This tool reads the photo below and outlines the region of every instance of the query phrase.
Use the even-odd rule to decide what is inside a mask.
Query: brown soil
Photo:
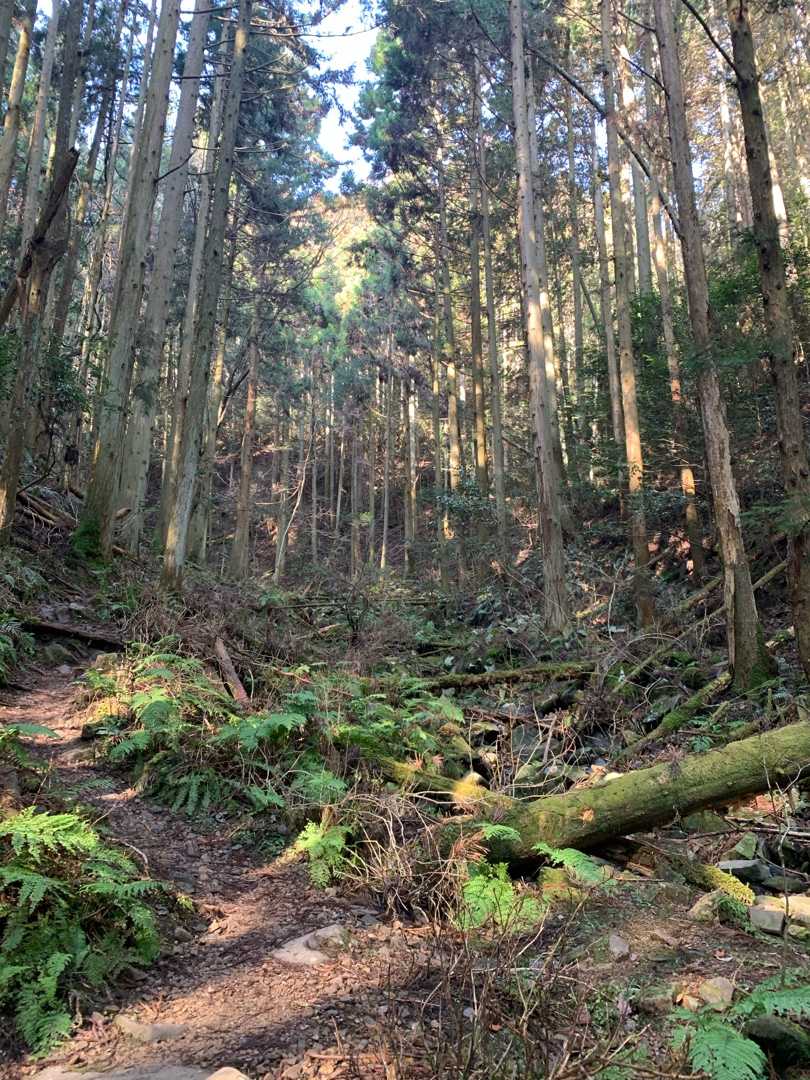
[[[29,674],[30,687],[7,690],[0,700],[0,723],[43,723],[58,733],[58,740],[37,738],[37,752],[51,759],[50,784],[61,794],[67,791],[97,812],[97,824],[141,862],[149,875],[192,897],[197,912],[187,925],[169,926],[170,940],[157,964],[146,973],[134,972],[129,986],[116,988],[72,1039],[44,1063],[0,1066],[3,1078],[29,1077],[48,1064],[103,1068],[163,1064],[238,1067],[254,1078],[384,1076],[375,1029],[398,973],[408,973],[424,950],[424,930],[385,924],[371,908],[312,888],[304,866],[281,860],[261,867],[223,831],[218,835],[198,832],[187,819],[148,799],[100,766],[88,762],[88,744],[81,741],[71,683],[80,670],[63,667],[56,674]],[[276,960],[269,954],[289,939],[336,922],[350,930],[350,944],[323,967],[292,967]],[[122,1034],[112,1020],[119,1013],[142,1022],[185,1025],[183,1034],[167,1042],[143,1045]]]

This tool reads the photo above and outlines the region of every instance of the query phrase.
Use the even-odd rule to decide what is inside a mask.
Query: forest
[[[810,1072],[810,6],[801,0],[187,0],[0,0],[0,1079],[16,1080],[797,1080]]]

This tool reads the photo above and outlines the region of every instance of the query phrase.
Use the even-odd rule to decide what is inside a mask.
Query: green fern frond
[[[576,883],[585,886],[598,886],[605,887],[612,884],[612,878],[608,869],[577,849],[567,848],[561,849],[555,848],[543,842],[535,844],[533,850],[544,856],[554,865],[562,867]]]
[[[762,1080],[766,1075],[767,1059],[758,1045],[743,1035],[730,1024],[722,1020],[709,1017],[701,1017],[694,1026],[687,1025],[676,1033],[672,1044],[677,1048],[686,1045],[688,1061],[694,1070],[705,1073],[713,1080]]]

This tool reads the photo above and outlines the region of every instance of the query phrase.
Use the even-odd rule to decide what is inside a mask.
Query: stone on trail
[[[752,927],[766,933],[781,934],[784,926],[785,918],[783,907],[779,906],[778,900],[776,904],[758,902],[749,909],[749,917]]]
[[[711,923],[717,921],[719,906],[725,894],[720,890],[714,890],[700,896],[690,909],[687,917],[693,921],[705,923]]]
[[[224,1067],[209,1075],[206,1080],[250,1080],[243,1072],[231,1067]]]
[[[616,933],[610,933],[608,940],[608,947],[611,957],[615,960],[623,959],[629,956],[630,952],[630,947],[626,940]]]
[[[184,1025],[161,1023],[144,1023],[125,1016],[118,1015],[113,1022],[123,1033],[142,1043],[149,1044],[174,1039],[184,1035],[188,1027]]]
[[[730,1007],[734,992],[734,985],[729,979],[723,976],[703,980],[698,989],[698,995],[705,1003],[713,1009],[721,1012]]]
[[[757,884],[767,881],[771,875],[769,866],[764,862],[754,859],[733,859],[717,862],[717,868],[731,874],[744,882],[751,884]]]
[[[333,924],[305,934],[288,941],[282,946],[272,951],[271,956],[285,963],[298,966],[314,966],[330,963],[331,957],[324,949],[336,949],[346,944],[348,933],[340,924]]]

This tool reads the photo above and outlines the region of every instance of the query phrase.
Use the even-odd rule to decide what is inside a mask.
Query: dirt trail
[[[174,931],[157,964],[146,973],[133,972],[129,985],[119,986],[67,1044],[44,1064],[101,1069],[179,1065],[210,1069],[234,1065],[254,1080],[262,1078],[385,1076],[375,1026],[386,1013],[387,987],[413,968],[413,963],[424,951],[423,933],[382,923],[368,907],[312,889],[304,867],[284,861],[259,866],[228,836],[225,824],[217,836],[196,831],[188,819],[143,796],[89,758],[88,744],[81,741],[72,682],[87,664],[62,665],[56,670],[19,676],[21,685],[0,694],[0,723],[22,722],[44,724],[56,731],[58,739],[36,738],[36,753],[50,757],[55,792],[68,791],[98,813],[99,826],[130,851],[154,879],[162,879],[193,898],[197,915]],[[349,932],[348,944],[324,964],[313,967],[292,966],[274,958],[271,951],[300,934],[337,923]],[[168,1041],[144,1043],[123,1033],[114,1020],[121,1015],[148,1024],[181,1025],[181,1031]],[[43,1063],[0,1066],[0,1077],[32,1077],[43,1069]]]

